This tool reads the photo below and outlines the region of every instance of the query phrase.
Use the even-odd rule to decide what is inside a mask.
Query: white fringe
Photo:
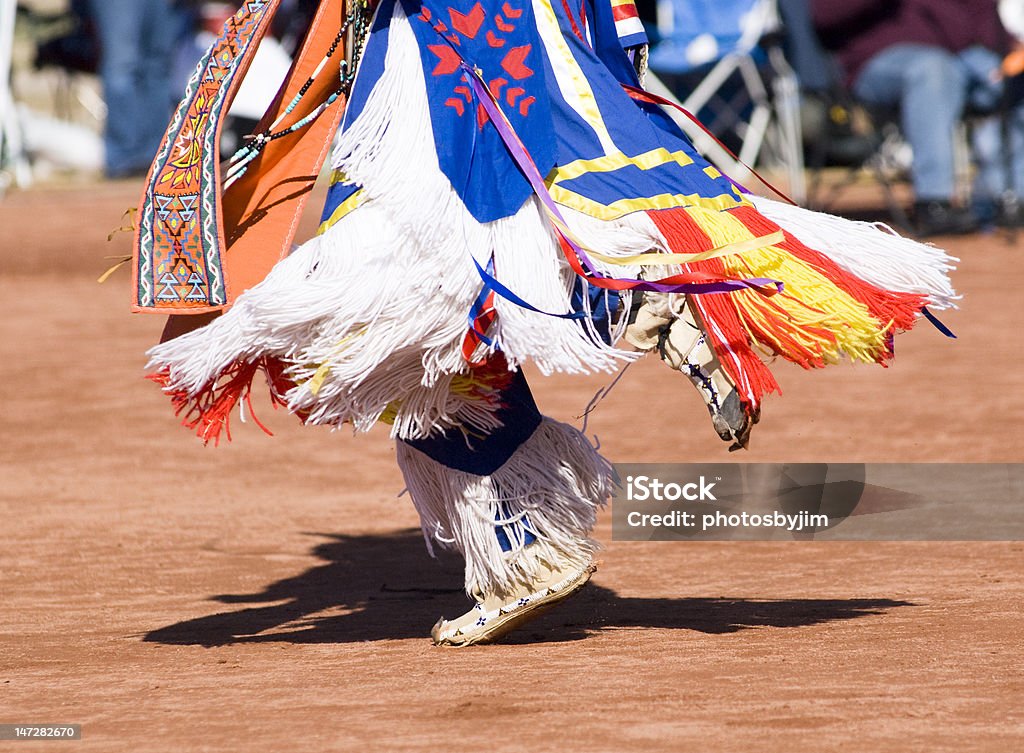
[[[397,410],[392,436],[417,439],[467,421],[481,429],[494,426],[488,406],[451,395],[452,376],[469,370],[460,353],[470,308],[482,285],[472,254],[484,267],[493,252],[498,279],[537,308],[554,313],[568,312],[573,274],[566,265],[537,199],[530,199],[515,216],[487,224],[476,223],[438,166],[417,42],[399,4],[392,20],[385,68],[360,114],[340,137],[333,162],[364,189],[368,201],[277,265],[263,282],[239,296],[231,310],[207,326],[150,350],[149,369],[170,371],[169,389],[184,389],[194,396],[234,362],[271,354],[289,364],[288,375],[299,385],[285,396],[291,410],[309,412],[308,422],[338,426],[349,421],[358,432],[368,430],[386,410]],[[576,322],[527,311],[501,299],[496,338],[512,368],[532,358],[544,373],[613,371],[633,354],[604,345]],[[476,355],[483,358],[491,349],[484,346]]]
[[[617,329],[611,333],[611,346],[605,345],[589,318],[574,322],[553,319],[499,297],[494,304],[498,314],[496,327],[497,337],[511,364],[519,365],[527,353],[544,375],[554,372],[583,373],[595,371],[612,372],[637,358],[638,354],[613,347],[621,334]],[[578,279],[558,249],[554,233],[538,199],[532,198],[515,218],[490,223],[496,230],[494,237],[495,271],[502,283],[521,296],[530,304],[548,313],[564,313],[570,310],[571,295]],[[642,223],[631,215],[612,222],[599,220],[562,207],[563,217],[576,237],[587,246],[609,256],[622,256],[641,253],[653,248],[656,240],[634,226]],[[581,325],[588,356],[569,363],[563,358],[554,358],[546,341],[556,338],[554,355],[576,348],[574,341],[581,336]],[[636,277],[640,272],[640,267],[595,263],[600,272],[617,277]],[[628,311],[632,295],[627,291],[620,294],[620,310]],[[514,230],[505,233],[503,223],[515,222]],[[634,215],[649,220],[644,212]],[[528,208],[530,212],[529,222],[525,221]]]
[[[754,195],[748,197],[759,212],[792,234],[805,245],[828,256],[845,270],[878,287],[892,291],[926,295],[930,306],[938,309],[955,308],[959,299],[948,276],[959,260],[940,249],[893,233],[883,225],[846,219]]]
[[[435,544],[460,552],[465,559],[466,592],[508,594],[517,582],[529,583],[537,577],[538,558],[582,567],[589,563],[598,545],[587,536],[595,524],[597,509],[604,505],[614,483],[612,466],[597,452],[582,433],[568,425],[545,417],[535,432],[498,471],[490,476],[479,476],[448,468],[402,442],[398,446],[398,461],[419,516],[428,549],[433,556]],[[495,530],[498,525],[504,529],[513,545],[513,552],[503,553]],[[538,540],[524,549],[524,518]]]
[[[275,356],[289,364],[288,375],[299,385],[285,396],[292,411],[310,411],[309,423],[339,425],[349,420],[357,431],[368,431],[389,406],[398,408],[392,436],[425,437],[438,428],[456,426],[465,420],[483,429],[494,425],[485,404],[463,400],[450,392],[451,381],[465,365],[453,343],[461,342],[466,320],[452,316],[452,310],[466,310],[475,293],[475,281],[467,274],[432,277],[429,263],[393,252],[407,242],[374,206],[367,206],[338,222],[336,238],[343,238],[349,248],[333,248],[327,236],[312,240],[276,266],[264,281],[238,298],[234,308],[205,327],[151,349],[149,369],[170,369],[171,386],[195,394],[237,360],[252,360],[263,354]],[[323,377],[318,391],[314,380]],[[329,372],[320,370],[328,362]]]
[[[362,186],[367,195],[399,223],[443,272],[462,264],[468,269],[477,293],[481,283],[469,254],[485,269],[493,253],[497,280],[542,312],[561,314],[570,311],[570,295],[575,276],[565,263],[551,228],[538,200],[531,196],[516,215],[481,225],[472,217],[438,165],[419,49],[400,4],[391,22],[385,73],[376,83],[366,106],[338,141],[333,166],[344,171],[348,179]],[[499,297],[494,305],[498,313],[497,341],[512,367],[531,359],[543,373],[613,371],[632,356],[590,339],[578,323],[530,311]],[[470,302],[454,313],[464,333]],[[487,355],[484,347],[475,356]]]

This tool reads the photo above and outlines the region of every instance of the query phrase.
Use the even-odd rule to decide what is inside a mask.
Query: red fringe
[[[769,329],[763,326],[760,319],[747,317],[745,321],[748,329],[763,346],[772,349],[776,354],[806,369],[822,368],[828,364],[819,348],[812,347],[788,335],[783,327]],[[834,344],[836,339],[834,333],[827,328],[804,325],[801,330]],[[790,313],[776,302],[769,300],[762,300],[762,305],[774,309],[780,319],[790,319]],[[813,312],[821,313],[818,309],[784,292],[782,296]],[[775,343],[780,343],[782,347],[781,352],[775,348]]]
[[[504,391],[510,387],[516,373],[509,370],[505,355],[499,351],[494,353],[486,359],[476,364],[471,364],[472,377],[480,383],[473,391],[479,401],[489,404],[495,411],[506,406],[502,399]]]
[[[778,246],[813,267],[824,276],[867,307],[871,314],[884,325],[891,323],[894,331],[908,331],[915,325],[922,307],[927,303],[924,295],[895,292],[880,288],[848,272],[822,253],[807,246],[783,229],[787,241]],[[776,230],[777,226],[751,207],[739,207],[731,211],[754,235],[763,235]],[[891,346],[887,357],[892,355]]]
[[[762,396],[773,393],[781,394],[781,389],[770,371],[754,350],[749,336],[744,328],[732,299],[733,294],[713,294],[709,295],[693,295],[688,297],[696,312],[711,345],[724,369],[738,389],[745,410],[752,418],[759,410]],[[710,250],[713,245],[710,239],[683,209],[667,209],[647,212],[668,242],[670,250],[677,253],[694,253]],[[718,258],[685,265],[686,271],[702,271],[721,277],[727,276],[724,265]]]
[[[285,376],[283,364],[275,358],[261,357],[254,362],[235,362],[217,378],[206,385],[194,396],[181,389],[168,389],[169,370],[149,375],[145,378],[157,383],[170,395],[176,416],[184,414],[182,425],[192,430],[208,445],[211,440],[218,446],[222,430],[228,441],[231,441],[230,422],[231,413],[240,402],[244,400],[251,418],[269,437],[273,434],[257,417],[251,403],[252,382],[259,370],[264,372],[270,392],[271,402],[274,407],[287,405],[283,395],[295,385]]]

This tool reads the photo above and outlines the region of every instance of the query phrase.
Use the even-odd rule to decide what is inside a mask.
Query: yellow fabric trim
[[[554,184],[578,178],[586,174],[610,172],[629,166],[635,166],[644,171],[673,162],[683,167],[693,165],[693,159],[683,151],[670,152],[662,147],[631,157],[621,152],[591,159],[580,159],[553,169],[546,182],[550,184]]]
[[[328,219],[321,224],[317,231],[317,235],[321,235],[329,229],[349,213],[363,203],[365,199],[363,189],[359,189],[339,205]]]
[[[704,168],[705,175],[706,174],[713,179],[721,178],[721,173],[718,169],[710,165]]]
[[[574,209],[600,220],[614,220],[633,212],[694,206],[698,205],[717,211],[731,209],[748,203],[746,199],[726,194],[712,198],[706,198],[696,194],[689,195],[677,194],[663,194],[651,197],[624,199],[606,205],[554,184],[549,187],[549,193],[558,204]]]
[[[387,425],[393,425],[397,417],[398,410],[401,408],[401,401],[393,401],[386,406],[386,407],[379,417],[377,422]]]
[[[790,356],[782,336],[795,341],[828,363],[837,362],[842,352],[859,361],[874,362],[885,352],[885,333],[888,328],[871,315],[867,307],[812,267],[777,246],[767,246],[736,256],[723,257],[726,272],[738,276],[768,277],[782,281],[786,287],[784,293],[773,297],[768,301],[756,292],[747,289],[729,295],[749,336],[784,356]],[[738,242],[753,235],[732,213],[707,211],[700,206],[685,210],[715,245]],[[794,360],[802,360],[798,354]]]
[[[590,257],[610,264],[621,265],[657,266],[662,265],[692,263],[728,255],[741,255],[784,242],[785,238],[782,230],[768,235],[759,237],[752,237],[703,252],[691,254],[669,253],[648,253],[619,257],[588,251]]]

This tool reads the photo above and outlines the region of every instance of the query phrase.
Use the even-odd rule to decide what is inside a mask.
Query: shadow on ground
[[[260,593],[213,596],[211,601],[247,606],[166,626],[144,634],[145,642],[210,646],[260,642],[312,643],[341,643],[425,637],[439,616],[455,617],[470,606],[461,589],[461,559],[442,553],[436,563],[427,558],[419,530],[408,530],[392,534],[355,536],[327,534],[309,534],[331,540],[316,546],[311,553],[328,563],[310,569],[297,576],[272,583]],[[576,597],[507,638],[506,643],[564,642],[581,639],[604,630],[630,628],[664,628],[723,634],[758,626],[799,627],[878,614],[895,607],[912,606],[910,602],[885,599],[811,599],[755,600],[719,598],[630,598],[593,584]]]

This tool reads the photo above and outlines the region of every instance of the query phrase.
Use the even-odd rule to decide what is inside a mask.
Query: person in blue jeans
[[[1021,99],[1021,77],[1005,82],[997,75],[1003,60],[990,50],[974,47],[961,54],[961,59],[974,79],[968,93],[970,107],[978,112],[998,112],[1005,107],[1005,124],[998,114],[980,119],[972,126],[972,145],[975,164],[977,168],[972,206],[979,220],[986,224],[1020,224],[1019,201],[1024,192],[1024,106]]]
[[[104,135],[106,176],[112,178],[122,178],[145,174],[153,159],[168,123],[172,109],[172,65],[174,49],[181,30],[180,11],[173,0],[90,0],[89,6],[94,19],[100,42],[100,74],[108,112]]]
[[[835,52],[855,96],[867,104],[899,108],[903,132],[913,150],[912,180],[915,193],[918,231],[922,236],[971,232],[978,227],[978,217],[971,208],[955,204],[954,137],[956,126],[967,109],[991,113],[998,109],[1003,91],[998,66],[1008,47],[1008,36],[998,19],[997,0],[812,0],[813,19],[826,47]],[[977,189],[979,204],[992,204],[1009,185],[1001,158],[1003,150],[998,121],[994,119],[976,128],[975,149],[979,170]],[[1013,173],[1024,176],[1024,155],[1018,151]],[[1014,117],[1010,120],[1019,130],[1023,119]]]

